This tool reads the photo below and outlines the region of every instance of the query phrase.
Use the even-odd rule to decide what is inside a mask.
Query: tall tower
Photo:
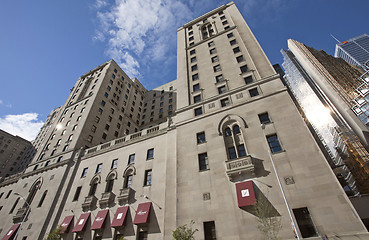
[[[350,39],[341,43],[336,44],[335,53],[335,57],[340,57],[346,61],[347,62],[352,64],[363,68],[364,69],[369,69],[369,37],[366,33],[362,35],[358,36]]]

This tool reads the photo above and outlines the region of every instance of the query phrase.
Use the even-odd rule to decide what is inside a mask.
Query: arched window
[[[225,132],[225,136],[227,136],[227,137],[232,135],[231,130],[229,127],[227,127],[224,132]]]
[[[116,178],[117,174],[115,170],[112,170],[108,175],[106,179],[106,186],[105,191],[106,193],[111,192],[112,192],[114,184],[114,182]]]
[[[134,166],[133,165],[129,165],[125,171],[123,176],[124,178],[123,188],[130,188],[133,180],[133,175],[137,174],[136,173],[136,170]]]
[[[240,134],[240,129],[238,125],[237,124],[233,126],[233,133],[236,134]]]
[[[28,207],[27,202],[30,206],[37,192],[41,187],[42,183],[42,178],[38,178],[40,179],[37,179],[31,187],[29,191],[29,194],[23,207]]]
[[[90,189],[88,197],[89,196],[94,196],[96,192],[99,181],[99,179],[98,178],[94,178],[91,182],[90,185]]]
[[[208,23],[204,25],[201,28],[202,38],[205,39],[206,39],[214,35],[215,35],[213,27],[211,23]]]

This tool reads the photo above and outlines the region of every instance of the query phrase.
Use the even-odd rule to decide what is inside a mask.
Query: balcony
[[[122,205],[126,203],[128,203],[129,198],[132,192],[132,189],[130,188],[122,188],[121,190],[120,188],[120,193],[118,197],[117,198],[120,204]]]
[[[115,194],[111,192],[104,192],[103,194],[102,192],[101,199],[99,201],[100,208],[103,208],[109,206],[114,200]]]
[[[25,207],[19,208],[16,214],[16,215],[13,216],[13,222],[16,223],[21,222],[23,220],[27,213],[28,208],[27,206]]]
[[[93,207],[96,206],[97,198],[94,196],[87,196],[89,197],[85,197],[85,199],[83,203],[82,202],[82,207],[84,211],[92,210]]]
[[[242,177],[244,178],[251,175],[252,176],[254,175],[254,171],[255,167],[251,156],[247,156],[239,158],[226,161],[226,168],[227,168],[226,172],[228,176],[231,181],[235,180],[237,178]]]

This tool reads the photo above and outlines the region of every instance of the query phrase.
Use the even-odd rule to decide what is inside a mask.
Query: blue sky
[[[98,0],[68,0],[58,1],[40,0],[34,1],[16,0],[3,2],[0,11],[0,77],[1,81],[0,94],[0,128],[13,134],[18,135],[30,140],[34,138],[51,110],[63,104],[78,77],[95,67],[112,58],[121,65],[122,69],[131,77],[137,77],[148,90],[176,79],[176,29],[191,20],[229,1],[199,0],[122,0],[118,1]],[[238,0],[234,1],[254,33],[272,64],[283,62],[280,49],[287,48],[287,39],[292,38],[333,55],[336,41],[329,37],[331,33],[341,41],[368,32],[369,13],[369,0]]]

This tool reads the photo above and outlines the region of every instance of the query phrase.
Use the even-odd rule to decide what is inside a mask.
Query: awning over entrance
[[[250,206],[255,204],[256,202],[255,192],[254,190],[253,181],[251,180],[249,181],[241,182],[236,184],[236,188],[238,204],[238,208],[239,206],[240,208]]]
[[[83,231],[90,215],[90,212],[86,213],[81,214],[81,215],[73,229],[72,232],[78,232]]]
[[[151,205],[151,202],[145,202],[147,203],[142,203],[138,205],[137,211],[134,220],[133,224],[144,224],[149,222],[149,217]]]
[[[70,215],[72,216],[66,216],[63,221],[61,225],[60,224],[61,228],[62,228],[60,233],[67,233],[69,231],[69,227],[74,217],[74,215]]]
[[[13,225],[2,239],[3,240],[12,240],[14,238],[15,234],[17,231],[20,225],[21,224],[17,224]]]
[[[91,230],[95,230],[100,229],[103,227],[105,220],[109,210],[107,209],[103,210],[101,210],[98,212],[96,217],[91,227]]]
[[[112,227],[119,227],[125,225],[125,221],[129,207],[127,206],[122,206],[124,207],[119,207],[116,212],[112,221],[111,226]]]

